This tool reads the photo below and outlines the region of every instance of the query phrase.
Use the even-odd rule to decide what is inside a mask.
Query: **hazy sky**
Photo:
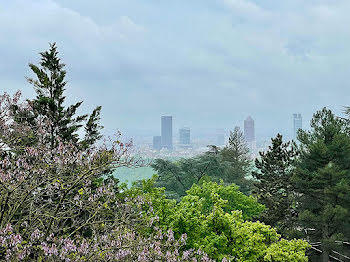
[[[132,135],[141,132],[160,134],[160,115],[174,115],[174,133],[177,134],[177,128],[186,125],[195,130],[202,128],[232,128],[237,125],[242,126],[244,118],[251,115],[255,121],[257,137],[273,136],[277,131],[290,136],[292,129],[292,113],[297,112],[303,113],[305,126],[315,111],[326,105],[340,115],[345,105],[350,105],[349,77],[350,73],[350,0],[263,0],[61,0],[0,0],[0,91],[12,92],[21,88],[26,96],[33,97],[33,92],[23,76],[33,76],[28,69],[28,62],[37,63],[39,59],[38,53],[47,49],[49,42],[56,42],[67,70],[69,101],[85,100],[82,113],[98,105],[103,105],[103,122],[107,133],[119,128]]]

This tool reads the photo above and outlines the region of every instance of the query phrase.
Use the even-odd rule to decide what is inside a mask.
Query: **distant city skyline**
[[[179,125],[176,120],[174,123],[174,117],[171,115],[171,122],[169,116],[167,116],[172,128],[172,146],[174,146],[174,141],[178,144],[182,144],[185,136],[189,137],[185,139],[193,140],[205,139],[216,145],[221,146],[226,144],[230,131],[233,131],[233,128],[229,128],[225,129],[221,128],[214,128],[194,129],[187,126],[182,126],[178,128],[178,132],[173,132]],[[293,121],[288,128],[292,131],[288,134],[278,131],[269,135],[262,135],[260,131],[260,127],[256,128],[255,121],[250,115],[244,119],[240,121],[242,125],[236,125],[242,130],[245,137],[248,137],[247,141],[250,147],[254,148],[257,142],[258,144],[265,143],[277,135],[277,133],[282,134],[285,140],[295,139],[294,135],[296,126],[303,127],[306,121],[302,118],[297,121]],[[135,132],[136,136],[134,137],[129,135],[128,138],[136,138],[137,141],[144,143],[151,143],[155,149],[159,150],[158,142],[161,137],[162,136],[154,135],[160,132],[153,129],[146,129],[142,130],[137,130],[140,132]],[[163,147],[159,141],[161,149]],[[181,119],[176,119],[180,122],[181,122]],[[172,148],[166,146],[164,148]],[[162,128],[162,121],[161,123],[161,130]],[[295,115],[301,115],[300,113]],[[294,119],[294,114],[292,114]]]
[[[172,130],[177,130],[185,125],[190,126],[193,137],[210,132],[202,131],[207,128],[228,130],[237,125],[242,128],[242,119],[249,115],[254,117],[256,127],[255,134],[257,140],[263,137],[273,137],[278,133],[293,139],[292,114],[297,111],[304,117],[303,127],[308,128],[312,114],[326,106],[339,116],[343,116],[344,106],[349,106],[350,94],[348,72],[350,57],[350,47],[347,43],[350,1],[301,1],[296,0],[274,1],[233,0],[207,1],[100,1],[97,6],[94,1],[50,0],[3,0],[0,33],[5,36],[0,41],[0,92],[6,91],[12,94],[21,88],[26,99],[36,97],[33,89],[24,77],[33,77],[27,63],[38,64],[40,59],[38,53],[47,50],[49,42],[57,42],[59,55],[67,69],[67,104],[84,101],[78,113],[84,114],[92,111],[96,106],[102,105],[101,124],[105,127],[104,134],[113,135],[119,128],[125,136],[132,137],[149,132],[152,141],[152,135],[159,135],[159,115],[172,115],[178,119]]]

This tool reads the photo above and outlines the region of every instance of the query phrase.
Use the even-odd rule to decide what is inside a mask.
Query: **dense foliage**
[[[300,221],[303,226],[315,229],[314,236],[314,240],[322,242],[323,261],[328,261],[330,252],[335,245],[335,240],[346,241],[350,241],[350,194],[350,139],[347,122],[342,119],[338,118],[329,110],[325,108],[316,113],[311,122],[311,131],[301,131],[299,134],[299,139],[301,143],[300,150],[300,160],[293,178],[296,190],[301,197],[298,201],[300,213]]]
[[[272,228],[262,223],[249,221],[249,219],[258,216],[264,207],[258,203],[253,197],[245,195],[239,191],[237,186],[233,184],[227,186],[213,182],[204,180],[198,185],[194,184],[178,204],[175,200],[168,200],[164,193],[164,189],[153,187],[154,180],[143,181],[142,187],[134,187],[125,193],[129,196],[142,196],[154,204],[152,206],[144,205],[144,212],[148,213],[151,207],[157,216],[155,222],[153,217],[148,218],[151,220],[165,230],[171,228],[174,232],[175,238],[179,238],[182,234],[186,233],[187,237],[186,248],[199,248],[204,251],[211,257],[217,260],[226,259],[233,261],[307,261],[305,254],[308,244],[300,240],[291,240],[293,241],[280,240],[280,235]],[[275,252],[280,246],[283,247],[284,252]]]
[[[165,187],[167,192],[168,196],[178,200],[185,195],[187,190],[191,188],[194,183],[198,183],[201,179],[207,176],[211,177],[214,181],[218,181],[229,172],[230,167],[229,164],[222,161],[220,155],[210,152],[208,152],[193,158],[184,158],[174,162],[168,160],[156,159],[152,165],[153,168],[157,171],[158,175],[156,183],[157,187]]]

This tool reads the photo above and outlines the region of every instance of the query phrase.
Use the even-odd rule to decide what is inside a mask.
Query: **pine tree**
[[[229,162],[232,168],[228,176],[224,180],[229,183],[234,183],[240,186],[240,190],[245,193],[249,195],[251,185],[250,181],[246,177],[250,170],[250,162],[249,151],[243,134],[239,127],[235,127],[234,132],[230,131],[229,143],[220,151],[223,161]]]
[[[311,131],[299,131],[298,139],[301,141],[301,151],[300,160],[293,178],[296,190],[299,194],[300,198],[298,202],[300,211],[299,219],[303,226],[315,229],[315,232],[313,241],[321,241],[322,245],[322,257],[324,262],[328,261],[331,249],[335,248],[334,243],[337,240],[349,240],[350,216],[350,140],[346,123],[343,119],[336,118],[330,110],[324,108],[313,115],[311,122]]]
[[[65,79],[66,75],[66,71],[64,70],[65,64],[61,63],[61,60],[58,56],[57,46],[54,42],[47,51],[40,53],[41,59],[39,65],[29,64],[29,66],[36,76],[36,79],[30,78],[26,79],[32,85],[36,93],[36,98],[28,101],[33,106],[33,114],[25,118],[28,124],[34,117],[39,117],[49,123],[45,136],[46,140],[53,149],[57,144],[59,138],[66,142],[70,142],[80,146],[86,147],[96,142],[100,137],[100,130],[102,127],[98,125],[101,107],[97,107],[88,119],[88,114],[76,116],[77,109],[82,105],[82,101],[76,103],[72,105],[66,106],[64,93],[66,90],[67,83]],[[84,124],[86,121],[85,130],[85,138],[80,140],[77,132]],[[17,112],[20,117],[25,112]]]
[[[293,205],[294,195],[291,183],[291,178],[294,164],[297,154],[295,143],[291,142],[283,143],[282,135],[278,134],[276,137],[271,139],[272,143],[267,152],[260,152],[260,159],[255,159],[255,166],[259,170],[252,172],[253,177],[257,180],[254,184],[255,187],[253,191],[260,203],[265,205],[266,209],[262,214],[260,218],[265,223],[275,227],[282,233],[286,234],[288,230],[292,229],[293,225]]]
[[[99,125],[101,109],[101,106],[99,106],[94,109],[87,122],[84,129],[85,129],[85,136],[83,141],[82,142],[83,147],[87,147],[93,144],[97,141],[102,138],[102,135],[100,134],[100,130],[104,127]]]

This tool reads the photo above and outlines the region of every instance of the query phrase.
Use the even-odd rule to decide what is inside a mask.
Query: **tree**
[[[307,261],[305,253],[309,245],[305,241],[299,240],[288,241],[281,239],[274,229],[260,222],[246,221],[262,212],[263,208],[254,197],[245,195],[239,191],[237,185],[226,185],[204,180],[199,184],[194,184],[178,204],[172,200],[166,199],[161,189],[152,188],[153,180],[143,183],[142,188],[132,188],[125,194],[133,196],[137,195],[143,196],[151,202],[155,201],[156,205],[145,204],[143,214],[149,214],[151,209],[157,216],[157,221],[151,220],[164,230],[172,228],[175,239],[179,239],[183,234],[187,234],[186,248],[199,248],[217,261],[288,261],[292,262]]]
[[[253,177],[257,180],[254,184],[254,194],[260,203],[264,204],[267,209],[261,214],[260,219],[264,222],[275,227],[283,233],[292,229],[293,214],[292,213],[295,202],[294,192],[292,187],[291,180],[294,168],[294,164],[297,156],[296,144],[292,142],[283,143],[282,135],[278,134],[276,137],[271,139],[272,143],[267,152],[260,152],[260,159],[255,159],[255,166],[259,170],[252,172]]]
[[[226,202],[222,207],[225,213],[230,213],[237,210],[242,211],[242,216],[244,220],[249,220],[258,217],[265,208],[263,205],[257,202],[257,199],[252,196],[247,196],[239,190],[238,186],[234,184],[225,185],[222,180],[220,183],[205,180],[199,184],[194,184],[186,193],[187,196],[196,196],[200,197],[203,201],[203,210],[201,210],[201,213],[208,214],[212,211],[215,200],[213,200],[213,195],[217,195]]]
[[[174,162],[157,158],[151,166],[157,171],[158,175],[156,185],[159,187],[165,187],[168,196],[178,200],[186,194],[186,190],[190,189],[193,184],[198,182],[202,179],[207,176],[216,181],[218,181],[222,178],[227,177],[226,174],[231,167],[226,163],[222,162],[220,154],[219,155],[210,151],[199,156],[191,158],[184,158]]]
[[[17,117],[17,121],[30,123],[34,130],[39,127],[33,125],[34,119],[39,118],[48,120],[48,126],[44,126],[46,130],[44,137],[44,141],[50,144],[52,149],[58,145],[58,137],[63,141],[79,144],[85,147],[94,144],[97,140],[101,138],[100,131],[101,127],[99,124],[101,107],[95,108],[90,116],[86,115],[80,115],[76,116],[76,112],[83,102],[81,101],[72,105],[66,106],[64,92],[65,92],[67,83],[65,79],[66,75],[66,71],[64,70],[65,64],[61,63],[61,59],[58,56],[57,46],[54,42],[47,51],[40,53],[41,59],[39,66],[30,63],[29,67],[36,76],[36,79],[27,77],[27,81],[32,84],[36,94],[36,98],[32,100],[27,100],[33,110],[28,115],[28,111],[20,111],[15,107],[13,108]],[[85,137],[80,141],[77,131],[85,124]]]
[[[241,191],[247,194],[250,194],[251,183],[246,177],[250,170],[250,163],[251,163],[249,155],[249,151],[243,134],[239,127],[235,127],[234,131],[230,132],[229,143],[220,151],[223,161],[229,162],[232,168],[227,177],[224,178],[224,181],[228,183],[234,183],[240,186]]]
[[[155,227],[140,215],[143,202],[142,197],[137,196],[127,199],[121,198],[117,181],[112,178],[101,178],[110,167],[129,166],[138,166],[130,154],[130,143],[121,143],[118,138],[109,145],[82,147],[73,143],[68,143],[59,137],[54,137],[58,142],[57,147],[51,149],[51,144],[46,141],[47,127],[50,127],[50,120],[46,118],[34,118],[30,124],[26,121],[19,123],[12,109],[16,107],[19,111],[32,110],[28,102],[20,103],[20,91],[13,97],[6,94],[0,96],[0,261],[150,261],[193,261],[197,259],[204,261],[211,261],[206,254],[197,250],[185,250],[186,238],[184,234],[178,241],[174,239],[173,233],[170,229],[165,232]],[[28,137],[27,131],[37,139],[32,146],[23,145],[19,154],[11,146],[12,142]],[[152,228],[152,234],[144,236],[143,231]],[[31,125],[39,127],[34,130]]]
[[[334,245],[334,241],[339,240],[349,240],[349,233],[350,223],[349,219],[350,213],[350,138],[347,132],[347,126],[345,120],[335,117],[330,110],[323,108],[322,110],[315,113],[311,121],[311,131],[299,131],[298,138],[300,142],[301,155],[293,180],[296,190],[300,195],[298,202],[300,213],[299,218],[303,226],[315,229],[315,241],[321,241],[322,245],[322,258],[324,262],[328,261],[330,252]]]

